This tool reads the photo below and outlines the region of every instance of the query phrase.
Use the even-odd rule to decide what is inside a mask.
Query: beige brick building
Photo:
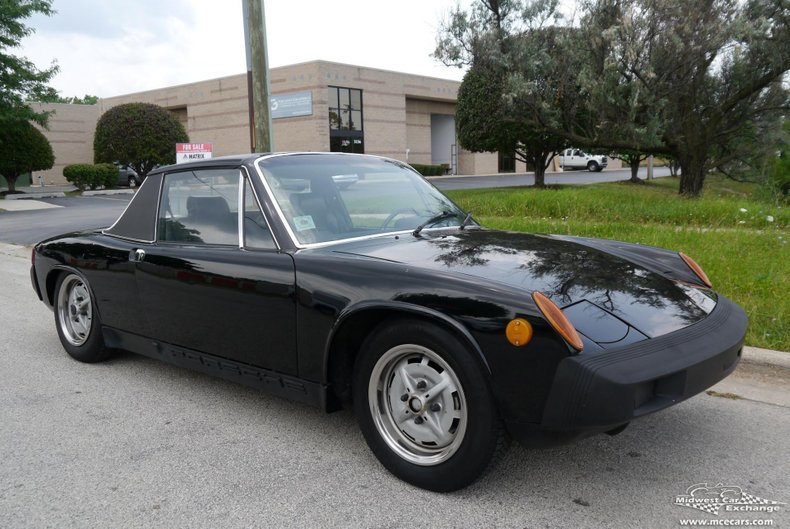
[[[271,69],[270,79],[273,102],[273,142],[275,151],[325,151],[336,150],[381,155],[412,163],[443,164],[457,174],[492,174],[504,169],[501,157],[496,153],[472,153],[456,148],[454,116],[459,82],[324,61],[316,61]],[[170,110],[184,123],[192,143],[212,143],[215,156],[250,152],[249,110],[246,73],[233,76],[101,99],[97,105],[40,105],[55,112],[48,131],[44,131],[55,151],[57,165],[43,173],[47,183],[63,183],[62,169],[67,164],[93,162],[93,135],[98,117],[112,106],[132,102],[154,103]],[[525,165],[517,161],[515,170],[526,171]]]

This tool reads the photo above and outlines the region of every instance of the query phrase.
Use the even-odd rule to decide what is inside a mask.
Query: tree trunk
[[[543,159],[533,159],[535,180],[534,186],[542,188],[545,187],[545,168],[546,170],[545,162],[545,158]]]
[[[639,172],[641,158],[638,155],[629,161],[630,171],[631,169],[631,175],[630,182],[635,183],[644,183],[638,176],[638,170]]]
[[[679,193],[686,196],[695,198],[699,196],[703,187],[706,172],[704,160],[705,156],[692,154],[679,157],[679,162],[681,170]]]
[[[673,158],[669,160],[669,162],[670,176],[675,177],[679,176],[678,175],[679,164],[678,161],[674,158]]]
[[[14,194],[16,191],[16,184],[19,174],[10,174],[3,174],[8,184],[8,194]]]

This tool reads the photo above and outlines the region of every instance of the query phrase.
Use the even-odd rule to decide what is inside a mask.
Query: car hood
[[[424,232],[418,238],[411,235],[349,242],[332,248],[333,252],[385,260],[443,272],[466,275],[501,284],[511,290],[523,290],[527,299],[534,290],[544,293],[563,309],[579,330],[597,342],[618,341],[622,338],[601,336],[594,323],[595,319],[614,316],[648,337],[654,337],[683,328],[704,318],[715,305],[715,293],[687,286],[674,275],[664,262],[637,254],[613,247],[611,241],[518,233],[484,229]],[[600,325],[611,333],[612,325]]]

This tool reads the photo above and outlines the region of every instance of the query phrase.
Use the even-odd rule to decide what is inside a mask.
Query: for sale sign
[[[194,161],[206,160],[212,158],[213,145],[210,143],[176,143],[176,163],[179,164]]]

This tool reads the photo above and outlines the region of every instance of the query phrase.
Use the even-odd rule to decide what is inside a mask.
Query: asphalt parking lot
[[[109,226],[116,220],[128,203],[132,195],[94,196],[73,196],[58,198],[47,198],[35,200],[42,209],[0,212],[0,241],[14,244],[31,245],[44,239],[68,232]],[[0,202],[0,208],[15,206],[18,203],[35,205],[28,199]]]
[[[679,520],[735,518],[730,513],[717,516],[674,504],[675,498],[697,483],[735,485],[756,496],[785,503],[777,513],[743,513],[736,518],[772,520],[778,528],[789,524],[790,482],[790,408],[749,398],[735,399],[704,395],[636,422],[617,437],[600,436],[551,450],[528,450],[515,445],[487,477],[461,492],[446,494],[426,492],[399,481],[385,471],[367,449],[350,411],[329,414],[128,353],[101,365],[84,365],[71,360],[60,347],[51,312],[33,295],[28,274],[29,249],[0,244],[0,387],[0,528],[51,527],[389,527],[495,527],[522,528],[555,527],[679,527]],[[765,381],[780,393],[789,391],[785,379],[769,376]]]

